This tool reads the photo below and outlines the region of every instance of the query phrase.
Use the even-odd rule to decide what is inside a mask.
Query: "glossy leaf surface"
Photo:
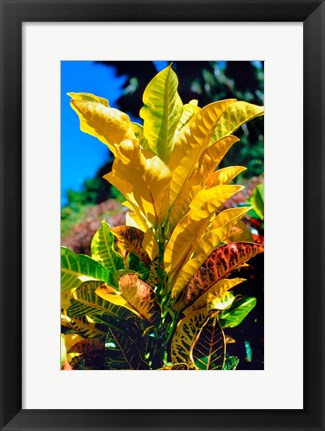
[[[86,280],[99,280],[105,282],[109,281],[109,270],[103,266],[98,262],[88,256],[76,253],[64,247],[61,247],[61,291],[63,292],[79,286]]]
[[[177,76],[170,65],[155,76],[146,87],[143,96],[144,105],[141,109],[140,116],[144,121],[144,135],[147,141],[149,149],[155,154],[159,156],[161,160],[167,163],[174,147],[174,134],[179,120],[182,114],[183,105],[177,91],[178,84],[178,80]]]
[[[233,304],[230,310],[226,310],[221,313],[219,318],[220,324],[223,328],[232,328],[238,326],[252,310],[256,304],[256,298],[250,297],[238,297]]]
[[[196,272],[192,278],[183,290],[181,298],[174,307],[176,310],[182,310],[193,303],[194,301],[218,281],[222,278],[224,278],[236,268],[259,253],[263,252],[264,248],[259,244],[239,242],[240,243],[230,243],[222,246],[213,251],[202,265]]]
[[[217,316],[209,318],[200,331],[194,344],[191,353],[192,360],[196,367],[201,370],[218,370],[222,369],[224,363],[225,349],[225,341],[223,332],[219,324]]]

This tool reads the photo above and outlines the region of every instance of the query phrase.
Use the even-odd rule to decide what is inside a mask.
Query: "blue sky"
[[[70,97],[66,95],[69,92],[85,92],[92,93],[107,98],[113,108],[121,92],[121,88],[127,77],[116,77],[113,68],[89,61],[63,61],[61,64],[61,205],[66,204],[66,190],[70,188],[74,190],[80,190],[83,181],[87,178],[91,178],[97,170],[109,157],[109,152],[106,146],[95,138],[80,131],[79,124],[79,120],[75,112],[70,108]]]
[[[106,146],[95,138],[80,131],[79,120],[76,114],[70,107],[70,97],[66,95],[69,92],[86,92],[101,96],[109,100],[110,106],[116,107],[116,100],[121,96],[121,88],[127,78],[126,76],[116,77],[114,68],[90,61],[62,61],[61,64],[61,205],[63,206],[67,203],[66,196],[67,189],[80,190],[83,182],[87,178],[92,178],[98,169],[109,158],[109,152]],[[168,62],[155,62],[158,71],[165,67]]]

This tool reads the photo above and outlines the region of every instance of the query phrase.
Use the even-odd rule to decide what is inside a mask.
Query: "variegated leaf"
[[[88,322],[85,317],[77,318],[70,317],[66,316],[62,316],[61,325],[72,330],[77,334],[78,334],[85,338],[90,339],[102,339],[106,337],[106,332],[102,331],[102,330],[97,328],[94,323]]]
[[[109,326],[105,345],[106,351],[106,364],[108,369],[113,370],[142,370],[149,369],[148,365],[142,358],[138,346],[131,337],[119,329],[113,326]]]
[[[253,297],[243,297],[238,295],[233,303],[231,308],[220,313],[220,323],[223,328],[232,328],[238,326],[246,317],[252,310],[256,305],[257,300]]]
[[[148,254],[145,250],[142,244],[144,240],[145,234],[141,230],[134,227],[128,226],[119,226],[110,228],[111,232],[117,239],[117,246],[122,249],[133,253],[137,255],[146,265],[150,265],[151,260]]]
[[[66,94],[72,99],[77,100],[89,101],[92,102],[96,102],[103,105],[107,107],[109,107],[109,104],[107,99],[100,97],[90,93],[76,93],[70,92]]]
[[[88,316],[106,314],[117,319],[131,315],[131,311],[121,305],[117,305],[104,299],[97,294],[96,291],[103,283],[96,281],[90,281],[88,282],[84,282],[73,294],[74,298],[71,302],[71,305],[67,311],[69,317],[79,318],[87,315]]]
[[[152,323],[156,322],[159,320],[161,312],[158,303],[156,302],[155,293],[148,284],[139,279],[137,274],[127,274],[120,278],[119,284],[120,290],[121,288],[122,295],[128,302],[137,312],[141,317],[148,321]]]
[[[243,188],[242,186],[232,185],[222,185],[213,187],[209,189],[204,189],[197,193],[197,194],[190,204],[188,213],[183,217],[175,228],[166,247],[164,257],[165,268],[168,274],[173,273],[173,279],[181,267],[187,260],[190,255],[195,249],[197,243],[201,238],[208,226],[210,222],[214,217],[216,211],[224,202]]]
[[[189,102],[189,103],[184,105],[182,115],[177,125],[176,132],[177,133],[185,126],[187,125],[194,115],[198,113],[201,109],[198,105],[198,100],[194,99]]]
[[[213,305],[212,303],[212,308],[221,309],[223,308],[222,305],[227,300],[226,295],[230,289],[243,282],[246,279],[238,278],[231,279],[224,279],[220,280],[212,286],[205,292],[189,307],[182,311],[186,315],[187,315],[206,306],[211,303],[218,301],[222,303],[217,307],[217,302]],[[231,304],[233,302],[234,296],[231,300]],[[226,305],[230,304],[228,302]]]
[[[219,243],[226,240],[231,233],[234,225],[239,221],[241,217],[249,211],[250,207],[244,207],[242,208],[234,208],[225,210],[218,214],[210,226],[208,231],[203,235],[200,241],[196,246],[193,256],[186,262],[180,270],[178,276],[173,285],[172,290],[172,297],[177,298],[183,289],[198,269],[213,250],[217,247]]]
[[[264,106],[259,106],[242,101],[237,101],[230,106],[224,111],[217,124],[215,131],[214,138],[218,140],[226,136],[231,134],[237,130],[241,125],[251,120],[264,114]]]
[[[174,134],[179,120],[182,114],[183,104],[177,91],[178,83],[178,79],[170,64],[155,76],[148,84],[143,94],[143,101],[144,105],[140,111],[140,116],[144,121],[144,135],[147,141],[149,149],[155,154],[159,156],[161,160],[167,163],[173,150],[174,144]]]
[[[172,339],[171,346],[171,357],[173,363],[185,363],[192,369],[194,365],[190,357],[191,349],[192,345],[201,329],[203,324],[208,320],[209,316],[209,311],[204,309],[196,311],[183,318],[178,324],[174,335]]]
[[[200,331],[195,341],[191,350],[191,358],[197,369],[204,370],[219,370],[223,368],[225,356],[225,343],[224,334],[218,322],[218,318],[215,316],[210,318],[204,325]]]
[[[221,246],[212,252],[203,264],[197,271],[183,290],[181,298],[174,306],[174,310],[182,310],[186,308],[218,281],[226,276],[241,265],[264,250],[263,246],[259,244],[239,242],[240,243],[231,243]]]
[[[123,268],[124,268],[123,257],[115,251],[114,244],[114,236],[110,230],[110,226],[103,220],[99,229],[95,234],[92,240],[91,245],[91,252],[92,258],[99,262],[110,271],[115,272]]]
[[[110,273],[109,273],[108,269],[103,266],[98,262],[88,256],[75,253],[67,248],[61,246],[61,291],[64,292],[77,287],[87,280],[99,280],[103,282],[108,282]]]
[[[176,363],[178,364],[167,365],[164,367],[159,370],[188,370],[189,368],[187,364],[183,363]]]
[[[236,101],[233,99],[211,103],[200,110],[191,120],[186,126],[182,128],[176,138],[174,150],[168,164],[172,172],[170,199],[171,206],[174,203],[184,184],[190,176],[195,165],[201,154],[208,146],[215,127],[220,117],[226,108]]]

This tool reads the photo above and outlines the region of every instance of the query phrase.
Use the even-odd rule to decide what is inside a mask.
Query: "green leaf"
[[[144,121],[144,135],[147,140],[149,149],[166,163],[168,162],[174,146],[174,134],[179,120],[182,114],[183,105],[177,91],[178,83],[178,79],[170,64],[169,66],[156,75],[149,83],[144,91],[143,98],[144,105],[140,111],[140,116]]]
[[[227,108],[223,113],[219,120],[215,129],[214,136],[212,140],[212,144],[225,136],[229,135],[236,131],[241,125],[251,120],[256,117],[262,116],[264,113],[264,106],[259,106],[242,101],[237,101]]]
[[[223,370],[235,370],[237,367],[240,359],[235,356],[230,356],[226,358],[224,363]]]
[[[109,282],[110,274],[108,270],[98,262],[88,256],[81,254],[77,254],[65,247],[61,247],[61,291],[64,292],[79,286],[85,281],[90,280],[99,280],[103,282]]]
[[[232,328],[238,326],[252,310],[256,304],[256,298],[252,297],[246,297],[238,296],[233,303],[230,309],[222,312],[219,316],[219,321],[222,328]]]
[[[120,370],[124,369],[131,370],[144,370],[149,369],[148,365],[142,358],[138,346],[131,337],[119,329],[113,326],[109,326],[108,328],[105,346],[106,350],[106,364],[108,369],[113,370]]]
[[[79,286],[73,294],[74,298],[71,302],[72,305],[68,308],[67,313],[69,317],[79,318],[87,315],[88,316],[106,314],[117,319],[129,316],[132,312],[121,304],[115,304],[105,299],[97,294],[96,290],[104,283],[96,281],[88,281]],[[115,296],[118,297],[117,293]]]
[[[88,322],[86,317],[76,318],[66,316],[62,316],[62,326],[71,330],[75,333],[80,335],[85,338],[90,339],[104,339],[107,333],[98,328],[92,323]]]
[[[110,271],[115,272],[123,268],[124,268],[124,264],[123,259],[121,255],[115,251],[114,244],[115,241],[114,236],[110,230],[110,226],[103,220],[99,229],[94,236],[91,243],[91,252],[92,258],[96,260]]]
[[[201,370],[217,370],[222,369],[225,355],[225,341],[223,332],[219,324],[217,316],[210,318],[204,325],[192,347],[191,354],[192,360],[196,367]]]
[[[61,334],[61,358],[60,360],[61,364],[61,368],[63,367],[66,361],[66,356],[67,354],[65,342],[65,338],[63,334]]]
[[[262,220],[264,220],[264,186],[263,184],[259,184],[254,190],[251,196],[248,201],[253,207],[254,210],[258,217]]]

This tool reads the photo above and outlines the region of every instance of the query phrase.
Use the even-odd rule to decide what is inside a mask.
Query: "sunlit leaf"
[[[178,83],[178,79],[170,64],[154,77],[147,86],[143,94],[143,99],[144,105],[140,111],[140,116],[144,121],[144,135],[147,141],[149,149],[155,154],[159,156],[161,160],[167,163],[169,159],[174,146],[174,134],[179,120],[182,114],[183,105],[177,91]]]
[[[124,267],[123,258],[115,251],[114,244],[114,236],[110,230],[110,226],[103,220],[99,229],[95,234],[91,242],[91,254],[92,258],[99,262],[109,270],[113,272],[117,271]]]
[[[101,104],[107,107],[109,107],[109,103],[108,100],[102,97],[100,97],[90,93],[76,93],[70,92],[66,94],[72,99],[77,100],[89,101],[92,102],[96,102]]]
[[[225,241],[232,231],[233,227],[240,219],[244,215],[249,211],[250,207],[244,207],[242,208],[234,208],[225,210],[218,214],[212,223],[209,230],[203,235],[200,241],[196,246],[195,251],[190,260],[183,265],[175,282],[172,289],[172,296],[176,298],[198,269],[209,255],[218,245],[221,241]]]
[[[136,315],[140,317],[141,317],[139,313],[125,300],[121,294],[117,292],[107,284],[102,284],[96,288],[96,295],[97,295],[104,300],[109,302],[110,303],[127,309]]]
[[[173,363],[184,363],[190,366],[192,369],[194,365],[190,357],[191,348],[197,336],[201,329],[203,324],[208,320],[209,316],[209,312],[203,308],[202,310],[196,311],[183,318],[177,325],[176,331],[172,339],[171,346],[171,357]]]
[[[202,109],[198,107],[198,101],[194,99],[189,102],[189,103],[184,105],[182,114],[177,125],[176,132],[178,132],[185,126],[186,126],[193,116],[201,110]]]
[[[168,273],[174,272],[174,276],[177,271],[185,262],[191,253],[195,248],[197,243],[201,238],[212,219],[214,218],[216,210],[228,199],[242,189],[242,186],[230,185],[214,186],[209,189],[203,189],[197,194],[190,204],[188,213],[183,217],[175,228],[165,250],[164,258],[165,268]]]
[[[67,248],[61,246],[61,291],[63,292],[80,286],[84,281],[91,280],[99,280],[103,282],[108,282],[110,273],[109,273],[108,269],[103,266],[98,262],[88,256],[75,253]]]
[[[191,350],[191,358],[196,367],[201,370],[219,370],[223,368],[225,353],[225,341],[223,332],[219,324],[217,316],[210,318],[203,326],[196,339]]]
[[[199,310],[207,305],[212,303],[211,308],[220,309],[226,308],[229,304],[230,301],[232,305],[233,297],[227,297],[228,291],[245,280],[241,278],[235,278],[231,279],[224,279],[220,280],[213,285],[205,292],[189,307],[182,311],[186,315],[187,315],[196,310]],[[216,302],[213,304],[214,300]]]
[[[140,316],[151,323],[155,322],[159,319],[160,315],[160,308],[156,301],[155,294],[149,285],[139,279],[137,274],[127,274],[120,278],[119,284],[120,290],[121,288],[122,295],[129,303],[136,310]]]
[[[163,222],[166,216],[168,208],[171,176],[170,170],[158,156],[149,155],[140,148],[137,141],[126,140],[121,143],[117,150],[117,156],[113,164],[112,171],[103,177],[116,187],[126,198],[136,212],[147,219],[151,225],[155,225]]]
[[[231,243],[221,246],[212,252],[203,264],[196,272],[183,291],[180,299],[173,308],[176,310],[182,310],[186,308],[218,281],[226,276],[239,266],[258,254],[264,251],[263,246],[259,244],[239,242],[240,243]]]
[[[256,304],[256,298],[250,297],[242,297],[238,296],[232,305],[231,309],[221,312],[219,317],[220,325],[224,328],[232,328],[238,326],[252,310]]]
[[[231,181],[238,175],[242,172],[246,170],[246,168],[245,167],[237,166],[230,166],[232,167],[227,167],[214,172],[209,175],[206,180],[205,185],[208,189],[209,188],[216,185],[222,185],[227,184]]]
[[[114,108],[111,108],[100,103],[79,98],[77,99],[72,99],[70,102],[71,107],[78,115],[80,122],[80,130],[95,137],[108,146],[111,152],[115,155],[116,151],[115,145],[126,139],[131,139],[135,137],[133,130],[130,124],[130,119],[128,115]]]
[[[235,131],[243,124],[252,119],[256,117],[262,116],[264,113],[264,106],[259,106],[242,101],[237,101],[230,106],[224,111],[217,124],[215,131],[214,138],[218,140],[227,135],[231,134]]]
[[[106,314],[117,319],[123,317],[130,315],[130,311],[121,304],[117,305],[110,301],[104,299],[95,292],[103,283],[96,281],[88,281],[79,286],[74,293],[74,299],[67,311],[69,317],[79,318],[85,316],[90,316],[98,314]],[[111,289],[112,293],[114,290],[112,287]]]
[[[234,103],[234,99],[211,103],[200,110],[191,120],[187,125],[182,128],[176,138],[174,150],[168,164],[172,172],[171,192],[170,197],[170,204],[174,203],[184,184],[191,174],[194,167],[203,151],[208,147],[211,138],[215,127],[224,110],[229,106]]]

